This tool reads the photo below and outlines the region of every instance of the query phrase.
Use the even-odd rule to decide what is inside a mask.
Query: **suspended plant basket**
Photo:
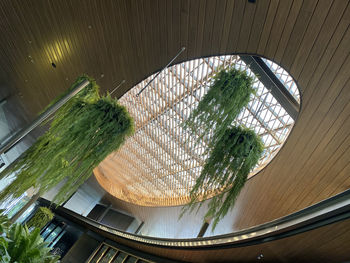
[[[15,179],[0,194],[0,200],[13,196],[17,197],[33,186],[40,195],[54,187],[62,181],[63,185],[52,201],[60,204],[73,194],[86,179],[91,176],[93,170],[106,156],[120,147],[127,137],[133,133],[133,121],[126,109],[110,96],[100,97],[98,93],[99,88],[93,80],[89,78],[90,84],[73,98],[55,114],[48,131],[42,136],[11,166],[1,173],[1,179],[15,173]],[[73,88],[88,77],[81,77],[73,86]]]
[[[197,202],[204,200],[212,192],[211,189],[218,189],[219,194],[209,199],[208,210],[204,218],[213,218],[213,230],[217,224],[227,213],[233,206],[238,195],[246,182],[248,175],[251,170],[258,162],[263,151],[263,144],[260,138],[256,135],[254,131],[240,127],[234,127],[227,129],[223,136],[216,144],[210,152],[209,157],[206,161],[201,173],[190,193],[191,198],[191,202],[186,209],[192,209],[200,204]]]
[[[251,94],[255,92],[252,85],[254,80],[244,72],[233,68],[230,69],[224,69],[220,71],[214,76],[212,85],[210,87],[207,93],[202,99],[195,110],[191,113],[189,117],[184,123],[184,127],[190,130],[192,133],[197,135],[199,141],[210,134],[213,134],[210,138],[210,146],[214,145],[216,141],[220,139],[224,134],[227,128],[231,126],[236,118],[244,107],[248,104]]]
[[[39,207],[35,212],[34,216],[31,218],[29,220],[26,224],[29,229],[33,227],[34,228],[42,229],[45,225],[53,219],[54,215],[52,211],[49,208],[45,207]]]
[[[222,69],[214,78],[214,80],[208,92],[199,103],[198,106],[184,123],[184,127],[190,130],[191,133],[197,134],[197,142],[206,138],[207,148],[204,154],[207,157],[200,175],[197,179],[190,193],[191,202],[183,208],[181,216],[186,212],[202,205],[204,200],[212,196],[208,204],[208,210],[204,219],[213,219],[212,229],[215,229],[216,225],[227,213],[233,206],[237,197],[244,185],[251,170],[255,167],[259,160],[263,151],[263,144],[261,138],[255,134],[255,132],[246,128],[238,126],[234,121],[244,107],[248,104],[251,95],[255,92],[252,85],[254,80],[244,72],[234,69]]]

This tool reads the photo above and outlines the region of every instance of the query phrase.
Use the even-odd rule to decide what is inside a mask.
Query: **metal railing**
[[[137,242],[147,245],[171,248],[193,249],[207,247],[218,247],[227,246],[231,247],[248,245],[266,242],[305,232],[310,230],[350,218],[350,189],[342,193],[311,206],[289,215],[270,222],[246,229],[228,234],[202,238],[182,239],[160,238],[137,235],[118,230],[77,214],[69,210],[59,206],[54,212],[58,215],[68,220],[85,227],[90,230],[99,233],[104,236],[117,242],[121,239]],[[40,201],[45,203],[45,199]]]
[[[12,136],[7,139],[4,140],[0,145],[0,154],[2,154],[6,152],[16,145],[16,144],[34,129],[41,124],[46,120],[60,108],[70,99],[74,96],[80,91],[84,88],[90,83],[88,80],[85,80],[81,83],[74,89],[53,105],[46,110],[46,111],[41,114],[30,124]]]

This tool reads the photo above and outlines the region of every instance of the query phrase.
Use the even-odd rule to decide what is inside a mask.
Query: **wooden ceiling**
[[[196,107],[199,101],[203,99],[211,84],[214,75],[224,67],[229,68],[233,67],[247,72],[254,80],[253,87],[257,93],[250,96],[250,101],[236,119],[236,123],[254,130],[261,138],[264,145],[264,152],[257,165],[250,173],[248,178],[254,176],[266,166],[276,155],[288,136],[294,125],[294,120],[275,98],[266,86],[260,81],[239,56],[235,55],[201,58],[180,63],[163,70],[161,74],[149,77],[132,88],[119,99],[119,103],[125,106],[135,122],[135,134],[129,137],[121,148],[108,156],[93,172],[102,187],[116,198],[142,206],[165,206],[184,205],[190,202],[190,192],[196,180],[201,173],[206,156],[207,143],[212,139],[212,133],[205,130],[205,139],[198,143],[198,138],[201,134],[199,128],[194,134],[183,128],[184,121]],[[277,65],[270,61],[262,63],[270,63],[272,69],[294,96],[295,100],[299,100],[299,92],[291,76]],[[205,193],[207,199],[217,194],[221,185],[213,185]],[[139,91],[144,91],[138,96]],[[147,83],[151,83],[146,89]]]
[[[260,174],[248,181],[239,198],[234,211],[237,215],[232,221],[232,228],[239,229],[262,223],[296,211],[350,188],[350,135],[350,78],[350,8],[347,1],[285,0],[258,1],[251,3],[246,0],[207,0],[139,1],[135,0],[113,1],[85,1],[3,0],[0,4],[0,25],[2,36],[0,40],[0,84],[11,88],[14,95],[18,96],[31,117],[43,109],[53,98],[65,90],[80,73],[87,73],[96,78],[105,91],[111,90],[125,78],[126,83],[116,91],[118,98],[135,84],[164,66],[183,46],[188,47],[177,62],[199,57],[222,54],[245,53],[263,56],[280,64],[294,77],[301,91],[301,110],[295,126],[286,143],[277,156]]]

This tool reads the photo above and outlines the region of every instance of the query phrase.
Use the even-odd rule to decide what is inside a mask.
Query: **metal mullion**
[[[122,262],[120,263],[125,263],[126,261],[130,255],[126,253],[124,254],[126,254]]]
[[[64,233],[66,228],[67,228],[67,227],[66,223],[61,229],[61,230],[56,236],[49,244],[48,247],[49,247],[59,238],[61,238]]]
[[[261,58],[254,56],[241,56],[241,59],[248,65],[250,65],[250,68],[256,75],[260,76],[260,80],[264,85],[266,87],[271,87],[271,92],[276,99],[284,108],[295,121],[299,111],[299,104],[286,88],[271,70],[265,62]]]
[[[54,228],[48,233],[48,235],[44,236],[46,237],[42,239],[44,239],[44,241],[55,231],[58,226],[58,224],[56,224]]]
[[[113,260],[117,258],[116,257],[119,255],[120,251],[117,249],[113,248],[115,251],[116,249],[116,252],[113,256],[109,261],[108,263],[112,263]]]
[[[268,131],[270,130],[263,120],[258,116],[256,114],[253,110],[254,109],[250,109],[248,105],[247,107],[248,111],[252,114],[261,125]],[[272,137],[278,142],[279,142],[279,138],[278,140],[275,135],[271,134]]]
[[[259,122],[266,130],[270,132],[272,137],[274,137],[275,140],[280,143],[280,140],[278,139],[276,140],[277,135],[273,132],[273,131],[274,130],[269,128],[267,122],[266,124],[264,118],[261,118],[257,115],[259,114],[255,112],[254,113],[252,108],[249,109],[249,106],[246,107],[249,111]],[[275,117],[277,121],[276,115],[275,115],[273,110],[270,109],[265,100],[261,101],[261,97],[263,96],[256,96],[257,99],[265,106],[267,111],[271,112],[271,114],[272,115],[275,116]],[[271,115],[269,119],[270,121],[272,116]],[[285,123],[283,122],[279,120],[282,124]],[[269,94],[268,91],[267,94]],[[267,112],[265,115],[266,116]]]
[[[103,252],[102,252],[100,256],[97,260],[96,263],[99,263],[108,250],[109,248],[106,244],[106,247]],[[102,250],[102,247],[101,248]]]
[[[86,262],[88,263],[91,262],[91,261],[100,250],[103,246],[104,243],[102,243],[98,246],[97,250],[96,248],[95,250],[90,256]]]
[[[275,116],[275,120],[271,126],[273,127],[276,122],[277,121],[278,121],[284,126],[286,125],[284,121],[283,123],[278,117],[277,119],[275,114],[274,115],[274,110],[273,110],[268,107],[267,106],[267,110],[271,112],[271,116],[272,115],[268,121],[267,122],[267,123],[270,122],[272,116],[274,116]],[[268,128],[268,132],[269,130],[272,134],[272,131],[274,135],[278,137],[276,133],[274,128]],[[281,144],[280,140],[276,141],[280,144]],[[279,112],[281,111],[281,107],[279,111]]]
[[[266,108],[270,111],[273,116],[275,116],[275,118],[279,120],[284,126],[285,124],[285,123],[279,114],[281,110],[283,107],[277,102],[278,103],[273,106],[280,106],[279,112],[277,113],[273,110],[271,105],[268,105],[273,103],[269,103],[265,101],[266,102],[263,102]]]
[[[286,124],[286,126],[282,126],[275,129],[273,131],[277,132],[278,131],[285,129],[287,127],[293,126],[293,124]],[[270,133],[267,131],[264,133],[260,134],[261,137],[268,134]]]
[[[49,225],[56,225],[53,223],[54,219],[53,221],[49,222],[46,227],[45,227],[40,231],[40,235],[44,234],[44,233],[46,230],[47,229],[51,226]],[[49,235],[48,233],[45,237],[43,236],[42,235],[43,239],[47,237]],[[50,231],[49,233],[51,233]]]
[[[269,131],[272,131],[272,129],[268,127],[270,126],[267,124],[271,121],[272,117],[274,117],[273,113],[271,111],[268,107],[266,107],[266,111],[265,115],[260,117],[261,121],[262,119],[264,123]],[[270,113],[270,117],[267,121],[266,118],[266,117],[268,113],[269,111]],[[262,110],[261,108],[260,112],[263,111],[264,109],[262,106]],[[257,117],[259,113],[259,112],[256,112]]]

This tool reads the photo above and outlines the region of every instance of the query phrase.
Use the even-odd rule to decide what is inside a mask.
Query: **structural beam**
[[[299,110],[299,103],[295,99],[289,92],[283,84],[270,69],[262,59],[258,57],[254,56],[247,56],[241,55],[240,57],[242,61],[244,61],[263,84],[267,88],[271,91],[272,94],[275,98],[294,120],[297,118]]]

